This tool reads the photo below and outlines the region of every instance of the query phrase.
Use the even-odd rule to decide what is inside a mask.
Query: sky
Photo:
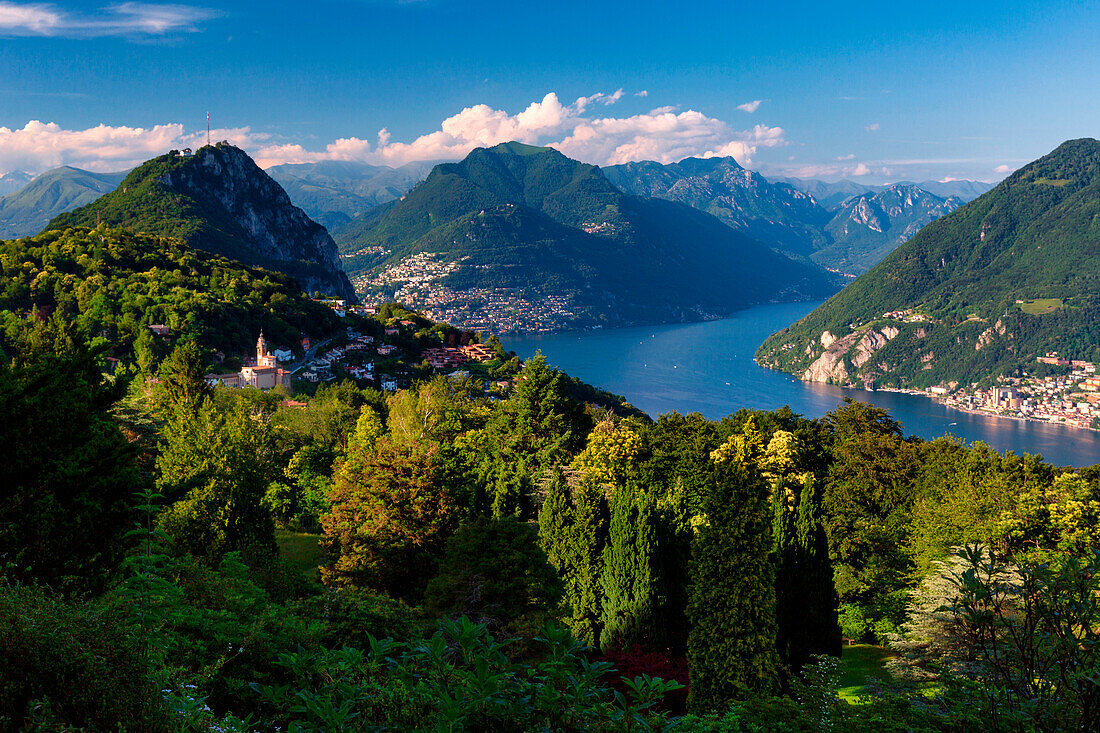
[[[102,171],[123,170],[172,148],[202,144],[208,111],[215,140],[227,139],[249,151],[262,166],[333,159],[388,165],[461,158],[473,148],[513,139],[556,147],[571,157],[601,165],[646,159],[672,163],[688,156],[729,155],[765,175],[881,182],[960,178],[994,181],[1072,138],[1100,136],[1100,6],[1097,2],[799,2],[657,2],[649,1],[479,2],[475,0],[337,0],[176,3],[29,2],[0,0],[0,171],[38,172],[64,164]]]

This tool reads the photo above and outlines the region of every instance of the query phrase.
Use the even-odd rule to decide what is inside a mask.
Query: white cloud
[[[150,4],[138,2],[125,2],[104,7],[91,14],[76,13],[49,3],[20,3],[0,0],[0,36],[30,36],[86,38],[104,36],[161,36],[175,32],[197,32],[199,22],[219,16],[218,12],[210,9],[173,4]]]
[[[82,130],[65,129],[55,123],[48,123],[32,120],[19,130],[0,126],[0,171],[20,170],[41,171],[61,165],[71,165],[92,170],[113,171],[126,169],[173,148],[196,147],[205,141],[206,131],[186,133],[182,124],[174,123],[158,125],[150,128],[100,125]],[[227,139],[245,147],[261,144],[270,137],[265,134],[254,134],[247,128],[211,130],[213,140]]]
[[[855,158],[855,154],[846,154],[848,155],[839,156],[835,159],[838,161],[842,161],[851,160]]]
[[[316,151],[292,140],[277,139],[246,127],[211,131],[213,140],[225,139],[249,151],[261,166],[329,160],[351,160],[396,166],[415,161],[460,159],[476,148],[513,140],[530,144],[549,145],[576,159],[602,165],[649,159],[668,163],[691,157],[731,156],[748,165],[758,149],[786,145],[784,129],[760,124],[744,131],[695,110],[681,110],[668,106],[625,117],[608,116],[604,110],[624,96],[622,91],[598,93],[564,106],[553,92],[514,114],[482,104],[468,107],[442,121],[438,129],[407,142],[393,140],[385,127],[372,136],[339,138]],[[22,129],[0,128],[0,170],[43,170],[65,164],[96,170],[121,170],[173,148],[196,147],[205,142],[205,131],[189,132],[179,123],[162,124],[149,128],[101,125],[83,130],[67,130],[54,123],[31,121]]]
[[[871,131],[876,131],[880,129],[880,124],[876,122],[875,123],[871,123],[865,126],[865,130],[870,132]]]
[[[639,91],[634,93],[634,96],[638,97],[643,98],[648,96],[648,91],[646,90],[641,90]]]
[[[754,113],[759,108],[763,101],[764,100],[754,100],[749,102],[737,105],[736,109],[749,113]]]
[[[693,110],[679,111],[669,105],[629,117],[615,117],[590,114],[595,107],[613,104],[623,96],[622,90],[609,94],[599,93],[577,99],[572,105],[563,105],[555,93],[549,93],[540,101],[531,103],[524,111],[514,115],[482,104],[466,108],[441,122],[440,129],[407,142],[391,142],[388,131],[381,131],[377,145],[359,137],[341,138],[327,145],[323,151],[309,152],[297,145],[274,145],[255,152],[260,165],[328,159],[358,160],[366,162],[399,165],[414,161],[462,158],[475,148],[513,140],[529,144],[549,145],[576,159],[603,165],[648,159],[671,163],[687,157],[732,156],[747,164],[758,148],[785,144],[783,128],[758,125],[749,130],[735,130],[726,123]]]
[[[856,176],[865,176],[871,174],[871,170],[866,164],[860,163],[851,171],[851,175]]]
[[[992,169],[994,173],[1003,174],[1007,174],[1013,172],[1014,168],[1011,166],[1004,164],[999,165]]]

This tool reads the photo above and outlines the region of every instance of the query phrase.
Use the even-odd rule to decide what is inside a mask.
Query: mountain
[[[724,315],[753,303],[819,297],[836,291],[837,279],[812,264],[797,262],[730,228],[711,215],[679,203],[623,194],[594,166],[575,162],[553,149],[510,143],[474,150],[462,162],[439,165],[405,197],[368,214],[358,227],[340,239],[346,265],[357,285],[379,297],[395,297],[453,321],[505,331],[689,320]]]
[[[681,202],[711,214],[735,229],[766,243],[774,243],[784,252],[806,258],[829,243],[822,229],[830,217],[811,196],[787,184],[770,182],[758,173],[743,168],[732,157],[708,158],[689,158],[673,165],[646,161],[606,167],[602,169],[607,179],[626,193]]]
[[[6,173],[0,173],[0,196],[8,194],[17,191],[27,185],[34,177],[32,174],[21,171],[11,171]]]
[[[19,190],[0,198],[0,238],[29,236],[42,230],[53,217],[89,203],[117,187],[127,173],[95,173],[67,166],[63,166],[40,174]]]
[[[315,163],[278,165],[267,169],[267,173],[284,188],[293,203],[301,208],[313,219],[333,231],[345,225],[354,218],[381,204],[397,199],[426,177],[434,164],[427,162],[418,162],[395,168],[348,161],[323,161]]]
[[[930,222],[957,209],[964,202],[956,197],[944,199],[914,185],[894,184],[879,191],[859,194],[843,202],[824,228],[832,242],[813,253],[815,261],[826,262],[844,272],[864,272],[882,259],[897,246],[910,238]]]
[[[942,198],[957,197],[965,203],[974,199],[992,189],[995,184],[980,181],[962,180],[930,181],[913,184],[918,187]]]
[[[740,166],[733,158],[688,159],[675,164],[661,164],[650,161],[613,166],[603,169],[608,179],[626,192],[681,202],[712,214],[730,226],[771,245],[787,255],[811,261],[836,272],[854,275],[865,271],[927,223],[961,205],[960,199],[944,200],[913,185],[870,187],[848,181],[831,184],[818,181],[801,182],[808,190],[801,190],[792,183],[771,181]],[[842,196],[844,200],[829,210],[819,204],[818,195],[831,202]]]
[[[884,186],[867,185],[848,180],[830,182],[814,179],[803,179],[788,177],[771,177],[771,181],[777,183],[783,183],[809,194],[824,208],[829,211],[833,211],[849,198],[867,193],[873,193],[881,190]]]
[[[151,159],[129,173],[116,190],[81,208],[55,218],[48,227],[94,226],[100,221],[146,233],[177,237],[195,248],[233,259],[245,264],[275,270],[297,278],[304,289],[352,299],[355,293],[340,265],[336,245],[325,229],[292,204],[285,191],[255,164],[245,152],[227,143],[218,143],[185,156],[176,151]]]
[[[786,183],[801,191],[811,194],[821,206],[831,211],[838,209],[842,204],[853,197],[882,191],[891,185],[915,186],[941,198],[957,197],[965,203],[971,201],[992,188],[994,184],[972,180],[925,181],[917,183],[906,181],[885,185],[871,185],[848,180],[830,182],[814,179],[803,179],[787,177],[772,177],[770,181]]]
[[[885,385],[923,387],[939,384],[966,384],[1036,367],[1036,357],[1054,351],[1070,358],[1100,360],[1100,142],[1089,138],[1065,142],[1051,153],[1018,170],[992,190],[929,225],[830,300],[797,323],[768,338],[756,354],[760,363],[811,380],[843,383],[872,381]]]

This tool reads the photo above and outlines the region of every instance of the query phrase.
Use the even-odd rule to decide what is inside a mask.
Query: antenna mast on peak
[[[206,113],[207,131],[207,139],[206,143],[208,147],[210,144],[210,118],[208,110]]]

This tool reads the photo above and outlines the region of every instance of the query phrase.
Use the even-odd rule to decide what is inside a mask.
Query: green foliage
[[[654,631],[658,603],[657,592],[657,549],[656,512],[651,500],[633,486],[624,486],[617,489],[610,503],[610,513],[607,545],[603,553],[601,584],[603,596],[602,621],[603,629],[600,636],[600,647],[604,650],[627,648],[634,644],[649,641]]]
[[[465,616],[497,633],[504,632],[511,636],[533,636],[546,624],[561,595],[561,582],[539,545],[537,532],[533,526],[509,517],[498,519],[479,517],[461,525],[447,544],[438,575],[428,584],[425,607],[430,614],[452,618]]]
[[[163,441],[157,461],[158,476],[157,487],[172,503],[159,517],[159,525],[181,549],[217,563],[226,552],[243,550],[263,554],[274,551],[273,523],[270,512],[264,504],[264,496],[275,473],[272,447],[264,415],[255,415],[246,394],[224,393],[220,396],[224,404],[208,397],[196,406],[183,401],[175,407],[163,428]]]
[[[295,346],[304,332],[316,338],[333,334],[343,326],[331,310],[304,297],[298,284],[283,274],[252,268],[187,247],[181,241],[104,227],[51,230],[32,238],[0,242],[0,346],[9,350],[29,324],[22,317],[33,310],[41,315],[54,313],[72,323],[86,341],[105,334],[111,344],[110,354],[138,365],[145,374],[168,352],[163,342],[148,331],[147,325],[167,324],[172,335],[196,341],[203,348],[230,354],[250,351],[261,328],[273,343]]]
[[[144,654],[123,610],[100,603],[68,602],[34,586],[0,585],[0,725],[6,730],[60,730],[83,729],[148,731],[165,729],[167,710],[159,688],[151,676]]]
[[[692,588],[689,609],[691,628],[688,640],[688,658],[692,681],[688,703],[692,711],[713,711],[750,695],[771,692],[777,683],[779,662],[776,645],[775,569],[768,555],[772,545],[767,498],[767,486],[759,467],[765,448],[761,437],[750,420],[742,433],[733,437],[714,452],[715,471],[711,493],[704,499],[705,521],[699,526],[692,552]]]
[[[121,558],[124,523],[130,496],[138,481],[133,451],[110,414],[112,405],[122,394],[123,383],[107,384],[96,363],[96,355],[59,319],[50,324],[37,324],[22,340],[17,358],[10,360],[0,355],[0,436],[6,455],[0,466],[0,574],[23,581],[35,580],[60,588],[76,590],[102,584]]]

